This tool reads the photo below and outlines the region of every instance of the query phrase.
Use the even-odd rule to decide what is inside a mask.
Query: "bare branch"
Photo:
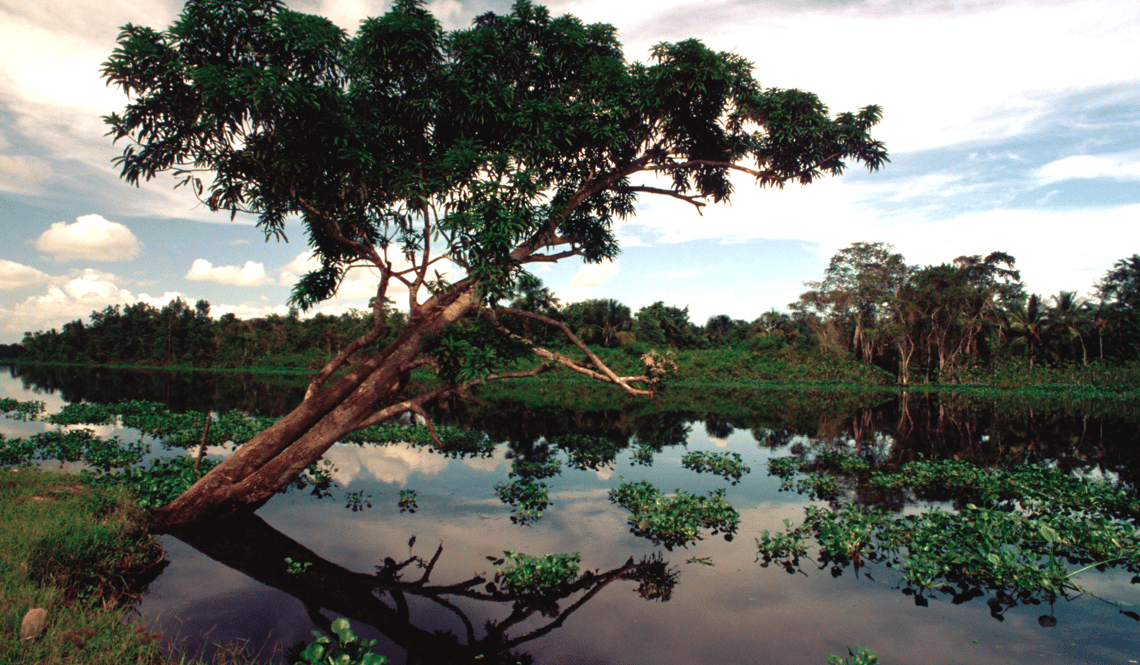
[[[387,328],[383,319],[382,309],[388,281],[386,278],[382,278],[377,291],[377,295],[373,303],[373,326],[369,331],[342,349],[333,360],[324,366],[318,374],[313,377],[306,390],[303,400],[307,400],[314,395],[335,371],[345,364],[354,353],[361,348],[375,341]],[[386,267],[381,269],[387,271]]]
[[[631,387],[630,382],[648,382],[648,376],[633,376],[619,377],[578,338],[564,323],[536,313],[512,308],[495,308],[494,312],[489,310],[484,313],[499,330],[529,344],[536,355],[553,361],[571,370],[601,381],[617,385],[631,395],[648,396],[655,396],[655,392]],[[558,329],[580,350],[584,353],[589,361],[589,365],[534,345],[532,341],[510,332],[495,317],[495,313],[504,313],[534,319]]]
[[[409,411],[418,415],[423,419],[429,431],[429,434],[439,450],[443,450],[444,446],[437,433],[433,423],[430,417],[424,409],[418,404],[412,404],[409,409]]]
[[[533,254],[521,261],[521,263],[540,262],[556,262],[562,259],[574,256],[578,256],[583,253],[579,247],[575,249],[567,250],[554,254]]]
[[[699,214],[703,215],[701,208],[705,207],[708,203],[698,200],[702,197],[698,195],[688,196],[676,191],[654,187],[642,186],[625,186],[625,187],[616,188],[620,191],[631,192],[640,192],[663,195],[682,200],[694,206]]]

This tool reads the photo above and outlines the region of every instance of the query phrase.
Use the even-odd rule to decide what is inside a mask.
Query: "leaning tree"
[[[654,391],[653,366],[642,377],[618,376],[563,327],[577,358],[553,352],[509,331],[500,318],[508,314],[556,327],[561,324],[536,313],[500,306],[527,265],[576,257],[596,263],[619,253],[612,223],[633,214],[639,195],[670,196],[696,208],[730,199],[733,173],[751,177],[759,187],[781,187],[841,173],[852,160],[875,170],[887,161],[886,149],[869,135],[882,114],[876,105],[833,116],[813,94],[791,89],[763,89],[752,77],[752,65],[738,54],[713,52],[697,40],[657,44],[648,64],[625,61],[614,27],[560,16],[521,0],[506,15],[484,14],[470,28],[446,33],[420,0],[397,0],[388,14],[363,21],[352,37],[324,18],[290,11],[278,0],[189,0],[178,20],[164,32],[127,24],[102,72],[129,96],[128,108],[105,119],[115,140],[126,142],[118,163],[123,178],[134,185],[168,171],[215,211],[254,213],[267,237],[284,237],[287,219],[298,218],[320,267],[298,280],[290,302],[304,310],[334,295],[348,271],[365,268],[376,275],[375,325],[316,374],[297,408],[241,447],[155,516],[165,529],[260,506],[346,434],[453,395],[463,396],[475,384],[563,366],[641,396]],[[407,326],[381,349],[386,302],[406,297]],[[413,368],[433,368],[445,386],[411,395],[406,385]],[[529,372],[504,370],[522,353],[539,355],[542,364]]]

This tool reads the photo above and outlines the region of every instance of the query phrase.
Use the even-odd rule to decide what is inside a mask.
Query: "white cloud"
[[[321,262],[310,252],[304,252],[299,254],[290,262],[280,270],[278,283],[283,286],[293,286],[301,276],[319,268]]]
[[[145,293],[140,293],[137,297],[136,301],[146,304],[159,309],[178,298],[187,300],[183,293],[167,291],[160,296],[151,296]]]
[[[557,293],[557,297],[565,303],[577,302],[594,297],[597,289],[606,281],[617,275],[620,270],[620,260],[605,260],[597,264],[583,264],[576,273],[570,277],[568,288]]]
[[[653,275],[653,279],[689,279],[700,275],[703,271],[698,268],[691,268],[693,269],[688,269]]]
[[[1053,161],[1038,169],[1036,173],[1042,184],[1051,184],[1062,180],[1079,179],[1107,178],[1117,180],[1140,180],[1140,159],[1136,153],[1097,156],[1085,155],[1072,156]]]
[[[596,264],[583,264],[575,275],[570,278],[570,286],[582,288],[595,288],[616,275],[620,269],[620,264],[618,260],[605,260]]]
[[[59,327],[63,322],[88,316],[92,310],[100,310],[109,305],[136,303],[136,298],[127,290],[119,288],[114,281],[114,276],[88,269],[79,276],[68,280],[60,285],[51,285],[44,295],[30,297],[10,308],[0,307],[0,332],[11,338],[25,332]]]
[[[39,191],[39,185],[49,179],[51,175],[51,169],[47,161],[40,158],[23,155],[0,155],[0,191],[22,194],[35,193]]]
[[[472,17],[459,0],[433,0],[429,3],[428,8],[446,30],[460,29],[469,27]]]
[[[35,247],[61,261],[76,259],[99,261],[125,261],[133,259],[140,253],[142,245],[129,229],[124,225],[109,221],[97,214],[91,214],[78,217],[75,223],[69,224],[62,222],[53,223],[50,228],[38,237],[34,243]]]
[[[50,277],[46,274],[29,266],[6,260],[0,259],[0,290],[13,290],[47,282]]]
[[[890,235],[868,236],[868,239],[881,239],[891,242],[912,264],[927,265],[947,262],[958,256],[1004,251],[1014,256],[1028,291],[1048,295],[1064,290],[1076,291],[1081,295],[1088,293],[1114,262],[1133,253],[1140,244],[1140,225],[1135,224],[1140,215],[1140,205],[1118,207],[1106,206],[1052,208],[1043,210],[996,210],[963,214],[953,218],[925,223],[912,223],[892,229]]]
[[[243,267],[231,266],[213,266],[210,261],[199,258],[194,261],[185,278],[192,281],[204,281],[239,286],[262,286],[275,283],[265,272],[264,264],[251,261],[247,261]]]

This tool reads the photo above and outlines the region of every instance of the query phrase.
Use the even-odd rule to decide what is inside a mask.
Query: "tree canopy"
[[[595,263],[619,253],[613,222],[633,214],[640,195],[678,198],[697,208],[731,199],[734,174],[744,174],[761,187],[778,187],[842,173],[851,162],[875,170],[888,161],[884,145],[869,134],[882,115],[877,105],[833,115],[815,95],[794,89],[763,88],[753,77],[752,64],[737,54],[713,51],[697,40],[657,44],[647,64],[626,61],[613,26],[586,23],[519,0],[507,15],[483,14],[468,29],[445,32],[420,0],[397,0],[385,15],[365,20],[352,37],[326,19],[289,10],[278,0],[189,0],[178,20],[166,30],[127,25],[102,73],[131,97],[125,110],[106,117],[112,138],[126,143],[118,161],[123,179],[136,184],[169,170],[213,210],[254,213],[267,237],[284,237],[291,217],[298,218],[320,267],[297,282],[290,301],[303,310],[333,295],[349,270],[368,267],[377,277],[374,329],[349,345],[313,379],[304,404],[205,478],[166,516],[193,520],[222,493],[253,505],[266,499],[264,492],[314,460],[342,434],[422,406],[445,391],[402,396],[412,367],[435,367],[451,379],[453,393],[496,374],[519,350],[493,345],[510,337],[496,317],[511,314],[569,328],[533,312],[494,306],[512,293],[525,265],[576,257]],[[634,384],[645,377],[617,377],[581,344],[584,360],[533,348],[543,359],[644,395]],[[401,335],[382,348],[373,348],[385,329],[384,303],[406,292],[409,319]],[[349,375],[331,382],[334,371],[348,364]],[[516,335],[511,344],[534,344]]]
[[[322,267],[299,282],[292,299],[304,308],[332,295],[348,267],[367,263],[417,292],[434,276],[427,269],[446,257],[492,293],[500,293],[520,263],[579,255],[592,262],[619,252],[611,227],[613,220],[630,215],[639,194],[669,195],[699,206],[731,197],[733,172],[749,173],[761,187],[810,182],[824,174],[840,174],[853,159],[875,170],[888,159],[883,145],[868,135],[881,116],[877,106],[832,117],[816,96],[798,90],[764,89],[752,78],[752,65],[736,54],[714,52],[695,40],[654,46],[649,66],[625,61],[613,26],[583,23],[571,16],[552,18],[546,9],[521,0],[508,15],[483,14],[470,29],[445,33],[420,1],[399,0],[385,16],[367,19],[352,38],[326,19],[290,11],[276,0],[191,0],[178,21],[164,32],[128,24],[104,70],[105,77],[133,97],[126,111],[106,117],[115,140],[129,140],[119,161],[124,179],[133,184],[170,169],[214,210],[254,212],[267,235],[283,235],[286,216],[298,214]],[[633,180],[639,173],[664,177],[664,188]]]

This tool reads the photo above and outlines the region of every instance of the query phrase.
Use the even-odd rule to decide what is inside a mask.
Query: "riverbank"
[[[163,664],[159,643],[161,636],[130,620],[129,605],[146,583],[161,571],[166,561],[157,540],[146,531],[147,515],[122,489],[91,487],[77,477],[31,469],[13,470],[0,470],[0,615],[0,662],[15,664],[72,663]]]
[[[996,391],[1013,394],[1049,394],[1076,398],[1105,397],[1140,398],[1140,362],[1114,363],[1102,361],[1054,365],[1040,363],[1031,368],[1025,361],[1011,360],[989,365],[976,365],[939,376],[916,378],[906,385],[899,385],[895,375],[882,368],[833,353],[803,353],[787,348],[774,351],[755,351],[732,348],[674,351],[672,357],[678,367],[667,383],[676,388],[706,389],[710,387],[807,390],[873,390],[925,392],[952,392],[989,395]],[[238,367],[198,366],[179,364],[97,364],[7,360],[8,364],[50,367],[96,367],[114,369],[178,371],[294,377],[309,377],[324,359],[291,357],[287,359],[267,358],[253,366]],[[620,375],[643,374],[640,347],[631,346],[618,348],[592,347],[592,351]],[[557,370],[532,379],[509,382],[514,383],[561,381],[569,384],[590,383],[594,381],[564,370]],[[431,382],[436,377],[426,370],[416,370],[412,377],[419,382]],[[518,364],[515,369],[526,370],[538,363],[526,361]]]

